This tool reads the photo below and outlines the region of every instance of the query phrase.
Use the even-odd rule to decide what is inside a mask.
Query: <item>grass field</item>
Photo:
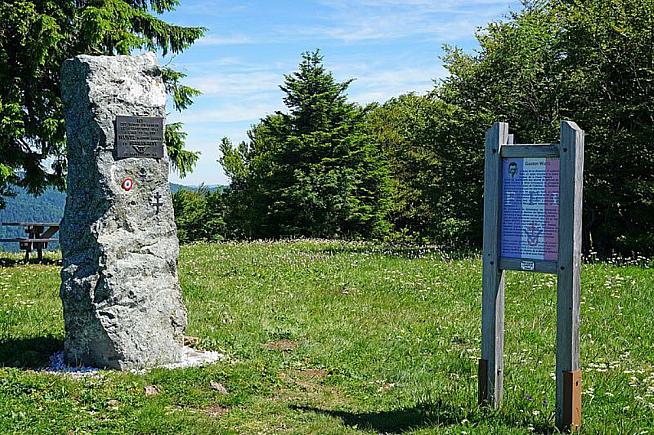
[[[63,323],[58,292],[60,267],[55,257],[46,265],[24,265],[5,253],[0,272],[0,433],[385,433],[509,433],[554,432],[555,278],[544,274],[508,273],[506,290],[505,401],[499,412],[478,409],[476,403],[481,313],[481,263],[476,256],[451,257],[431,249],[389,249],[369,244],[305,241],[300,242],[233,244],[200,244],[183,247],[180,259],[181,280],[189,315],[188,335],[200,337],[200,347],[225,353],[225,361],[202,369],[154,370],[144,375],[103,371],[99,375],[80,379],[37,372],[51,353],[62,348]],[[582,280],[581,362],[583,373],[583,433],[654,433],[654,268],[646,265],[619,266],[609,263],[584,264]]]

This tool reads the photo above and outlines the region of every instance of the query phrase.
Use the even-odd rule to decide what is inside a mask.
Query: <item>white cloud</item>
[[[337,8],[346,9],[369,7],[373,8],[386,7],[404,8],[409,7],[413,9],[418,8],[422,12],[433,12],[448,13],[466,11],[473,9],[479,12],[479,8],[492,6],[496,9],[502,8],[507,9],[513,2],[509,0],[442,0],[438,1],[430,0],[317,0],[324,5]]]
[[[187,84],[200,90],[204,95],[225,96],[231,96],[254,95],[261,92],[276,92],[282,80],[282,73],[278,73],[263,71],[249,71],[245,68],[232,71],[217,71],[210,74],[199,75],[195,75],[187,80]]]
[[[456,21],[447,23],[429,22],[418,16],[410,17],[408,13],[403,17],[396,19],[392,17],[384,16],[358,20],[339,26],[319,26],[295,29],[293,34],[307,38],[337,40],[348,43],[381,40],[392,40],[418,36],[425,41],[443,41],[462,38],[472,35],[476,27],[474,23],[467,19],[460,19]]]
[[[211,123],[218,124],[244,122],[256,122],[261,118],[279,109],[278,105],[273,104],[259,103],[253,104],[246,102],[242,104],[226,105],[204,109],[190,109],[184,112],[180,117],[181,122],[189,125]]]
[[[349,43],[364,41],[389,40],[420,36],[429,41],[442,41],[472,37],[475,29],[497,16],[508,12],[512,5],[517,5],[515,0],[383,0],[316,0],[316,18],[310,21],[323,24],[302,25],[298,22],[266,26],[261,29],[253,29],[252,33],[240,33],[222,34],[218,32],[206,36],[196,43],[202,46],[225,46],[251,44],[272,44],[292,42],[300,38],[308,40],[334,40]],[[243,14],[256,8],[255,4],[241,6],[238,11]],[[273,21],[280,22],[279,17],[271,17]]]
[[[327,12],[328,24],[319,25],[302,28],[287,29],[297,36],[340,40],[349,43],[360,41],[389,40],[418,36],[427,41],[444,41],[472,37],[475,29],[500,14],[507,12],[513,2],[509,0],[480,0],[462,1],[448,0],[444,1],[422,0],[319,0]],[[284,33],[284,29],[278,28],[279,33]]]
[[[236,45],[251,44],[256,43],[256,39],[251,36],[247,35],[237,34],[231,35],[209,35],[205,36],[196,42],[196,44],[202,46]]]
[[[198,0],[190,10],[193,17],[204,17],[215,30],[197,43],[197,48],[173,59],[173,67],[188,74],[184,83],[199,89],[203,92],[194,105],[181,114],[171,114],[168,122],[179,121],[186,123],[189,148],[203,152],[198,168],[184,183],[224,182],[225,178],[216,162],[220,137],[229,136],[235,143],[244,139],[249,126],[268,114],[285,109],[279,88],[284,75],[296,70],[300,52],[308,48],[322,47],[327,70],[333,71],[338,81],[356,78],[348,90],[350,100],[365,104],[375,101],[380,102],[407,92],[423,93],[433,88],[435,80],[448,75],[438,60],[439,45],[444,42],[468,45],[473,42],[475,29],[519,6],[518,0],[322,0],[274,5],[270,2],[247,1],[239,2]]]
[[[327,67],[333,70],[340,81],[350,77],[356,78],[349,88],[350,99],[363,104],[374,102],[383,102],[393,97],[410,92],[423,93],[430,90],[434,87],[434,81],[447,75],[445,68],[435,62],[430,62],[423,66],[400,67],[394,66],[387,61],[383,62],[379,61],[371,65],[360,63],[343,63]],[[400,60],[399,65],[405,64]]]

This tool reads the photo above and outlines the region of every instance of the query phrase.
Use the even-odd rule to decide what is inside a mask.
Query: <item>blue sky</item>
[[[187,148],[202,152],[197,167],[192,174],[183,179],[172,173],[171,181],[183,184],[227,184],[228,180],[217,162],[219,140],[226,136],[237,142],[244,139],[250,126],[269,113],[284,109],[280,88],[284,75],[296,70],[302,52],[319,48],[324,56],[325,66],[334,73],[337,80],[356,79],[349,89],[349,99],[363,104],[375,101],[382,102],[394,96],[413,91],[422,93],[434,87],[432,82],[447,75],[440,60],[443,44],[455,45],[472,52],[476,46],[474,35],[475,29],[520,8],[520,1],[508,0],[264,0],[238,1],[182,0],[177,10],[164,16],[168,21],[182,25],[207,27],[208,33],[180,56],[160,60],[189,75],[184,82],[204,92],[190,108],[182,113],[170,112],[167,122],[183,121],[188,135]]]

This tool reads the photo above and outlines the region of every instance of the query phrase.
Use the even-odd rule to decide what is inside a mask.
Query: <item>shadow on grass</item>
[[[460,408],[455,408],[440,402],[431,404],[422,404],[409,408],[404,408],[386,411],[359,413],[321,409],[307,406],[292,406],[293,410],[307,411],[338,418],[342,420],[343,424],[363,430],[371,430],[383,433],[401,433],[411,430],[428,427],[448,426],[460,424],[465,419],[470,420],[469,413]]]
[[[470,409],[465,409],[461,407],[454,407],[443,402],[419,404],[413,407],[396,409],[388,411],[368,412],[360,413],[322,409],[309,406],[293,405],[290,409],[306,412],[311,412],[341,419],[344,425],[363,430],[370,430],[380,433],[399,434],[414,430],[462,425],[468,423],[475,427],[484,424],[491,426],[498,425],[516,428],[525,428],[531,424],[535,433],[550,434],[556,432],[555,428],[542,422],[515,420],[512,416],[478,408]]]
[[[46,257],[39,261],[37,258],[32,258],[27,262],[22,258],[8,258],[0,258],[0,267],[13,267],[24,266],[27,264],[38,264],[52,266],[62,266],[62,259],[50,258]]]
[[[49,357],[54,353],[63,349],[63,339],[52,336],[47,336],[43,337],[38,337],[22,339],[10,339],[0,341],[0,367],[9,367],[33,369],[41,368],[47,366],[49,361]]]

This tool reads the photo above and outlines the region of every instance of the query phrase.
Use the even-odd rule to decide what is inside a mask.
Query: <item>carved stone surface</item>
[[[115,148],[115,120],[117,115],[163,117],[165,113],[166,93],[154,55],[147,54],[140,56],[79,56],[65,62],[62,68],[62,93],[66,119],[68,158],[67,201],[60,231],[63,260],[61,295],[63,303],[66,334],[64,354],[67,363],[123,369],[145,368],[179,361],[183,351],[183,335],[187,321],[177,274],[178,242],[168,181],[168,158],[117,158]],[[153,198],[157,198],[157,206],[153,206]]]

